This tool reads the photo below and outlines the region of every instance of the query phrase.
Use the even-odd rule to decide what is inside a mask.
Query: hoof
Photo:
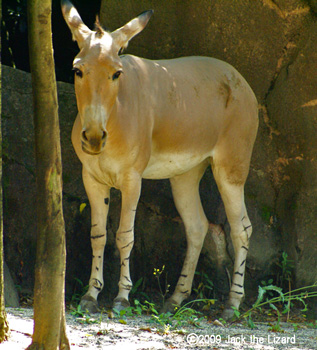
[[[101,311],[100,310],[97,301],[93,297],[84,295],[81,300],[80,305],[82,310],[87,311],[91,314],[97,313]]]
[[[221,318],[226,321],[231,321],[234,317],[234,310],[230,307],[226,307],[222,313]]]
[[[115,310],[120,312],[120,311],[125,309],[130,306],[130,305],[129,301],[123,298],[115,298],[114,300],[112,309],[116,309]]]
[[[169,313],[174,314],[176,311],[176,307],[177,309],[180,305],[172,299],[168,299],[164,304],[160,311],[161,314],[165,313]]]

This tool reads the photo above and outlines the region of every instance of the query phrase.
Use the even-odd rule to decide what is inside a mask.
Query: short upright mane
[[[99,20],[99,16],[97,14],[96,18],[95,25],[96,36],[100,38],[102,37],[105,31],[104,30],[101,25]]]

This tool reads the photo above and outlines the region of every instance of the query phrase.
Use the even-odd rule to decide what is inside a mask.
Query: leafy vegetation
[[[79,279],[75,277],[74,279],[75,281],[74,289],[71,297],[70,302],[71,307],[75,307],[76,308],[79,304],[82,297],[88,291],[89,285],[84,285],[84,283]]]
[[[252,320],[252,315],[256,310],[261,312],[263,308],[267,307],[271,308],[276,313],[277,317],[276,325],[272,325],[271,330],[275,332],[281,331],[280,323],[281,321],[281,314],[287,314],[287,322],[289,319],[289,313],[294,302],[299,302],[304,307],[300,310],[303,312],[307,311],[307,298],[317,298],[317,281],[314,285],[308,286],[300,288],[283,293],[282,288],[273,285],[259,286],[258,296],[256,301],[250,309],[243,313],[240,313],[236,308],[234,311],[236,318],[235,322],[243,319],[247,319],[247,325],[252,329],[256,326]],[[272,297],[271,292],[275,292],[275,296]],[[268,297],[264,298],[266,295],[271,295]]]
[[[217,301],[214,297],[214,285],[205,272],[196,272],[196,287],[193,288],[196,298],[175,309],[175,313],[160,313],[158,305],[151,300],[147,294],[139,290],[144,281],[142,277],[137,281],[131,291],[131,296],[134,297],[133,305],[121,311],[113,310],[113,315],[119,322],[124,324],[128,323],[128,319],[142,315],[147,316],[147,322],[157,326],[157,330],[161,333],[166,333],[180,329],[188,325],[193,325],[198,328],[201,327],[202,320],[208,318],[205,312],[210,310],[211,306]],[[287,322],[289,319],[289,314],[292,308],[301,304],[303,314],[307,309],[307,299],[317,297],[317,282],[313,285],[292,290],[283,290],[282,286],[291,286],[293,263],[284,252],[278,265],[280,267],[279,276],[279,286],[273,285],[273,278],[266,281],[261,281],[261,285],[258,288],[258,295],[256,300],[252,307],[247,310],[242,312],[234,308],[235,321],[226,323],[224,320],[220,319],[221,323],[228,327],[234,322],[238,322],[245,321],[247,326],[252,329],[256,329],[256,322],[253,317],[256,313],[264,316],[264,310],[270,309],[276,316],[276,323],[269,323],[271,332],[282,332],[281,322],[283,315],[287,314]],[[167,274],[164,266],[160,269],[154,269],[153,273],[157,281],[160,292],[160,296],[163,306],[170,287],[167,280]],[[78,306],[73,308],[71,313],[75,316],[79,318],[80,322],[89,323],[94,323],[99,322],[92,318]],[[76,279],[77,284],[76,291],[72,298],[72,305],[79,303],[81,296],[87,291],[81,281]],[[311,322],[306,324],[307,327],[317,328],[317,320],[315,323]],[[294,323],[294,330],[298,329],[299,325]],[[160,282],[164,274],[164,283]],[[143,301],[136,297],[140,297]]]

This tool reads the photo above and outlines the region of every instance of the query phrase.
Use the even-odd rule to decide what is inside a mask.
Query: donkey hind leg
[[[173,294],[165,303],[161,312],[173,312],[176,306],[180,305],[191,293],[192,283],[198,260],[209,225],[202,206],[199,193],[199,183],[209,162],[203,162],[186,173],[170,179],[174,201],[177,209],[184,223],[185,227],[187,242],[187,250],[185,259],[179,279]]]
[[[110,197],[110,188],[97,182],[83,169],[83,180],[85,188],[91,207],[91,234],[92,260],[91,276],[89,282],[89,288],[86,294],[81,299],[80,305],[83,310],[88,310],[91,314],[100,311],[98,305],[97,298],[104,286],[103,275],[103,269],[104,249],[106,242],[106,226]]]
[[[246,259],[249,248],[249,242],[252,232],[252,226],[247,213],[244,198],[244,185],[246,176],[243,176],[241,182],[236,181],[232,181],[227,171],[220,167],[218,169],[213,163],[213,171],[216,182],[224,204],[227,217],[230,227],[230,234],[232,241],[235,255],[234,264],[234,271],[228,301],[222,315],[223,319],[227,320],[231,319],[234,315],[233,307],[238,309],[240,305],[241,301],[244,296],[244,279],[245,275]]]

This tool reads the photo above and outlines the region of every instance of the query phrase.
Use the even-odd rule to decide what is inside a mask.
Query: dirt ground
[[[89,319],[90,323],[75,317],[67,311],[67,332],[72,350],[87,349],[124,349],[131,350],[196,349],[273,350],[287,349],[292,350],[317,350],[317,329],[303,324],[281,323],[282,332],[270,332],[271,325],[267,323],[256,323],[256,329],[252,330],[243,324],[235,324],[225,327],[211,321],[203,320],[200,324],[200,329],[190,324],[183,327],[177,327],[177,330],[164,330],[159,324],[151,322],[151,316],[144,316],[128,317],[124,319],[109,319],[107,315],[103,315],[95,319]],[[33,330],[33,308],[21,308],[17,309],[7,308],[7,314],[11,332],[10,340],[0,345],[0,350],[14,350],[25,349],[31,342],[31,337]]]

